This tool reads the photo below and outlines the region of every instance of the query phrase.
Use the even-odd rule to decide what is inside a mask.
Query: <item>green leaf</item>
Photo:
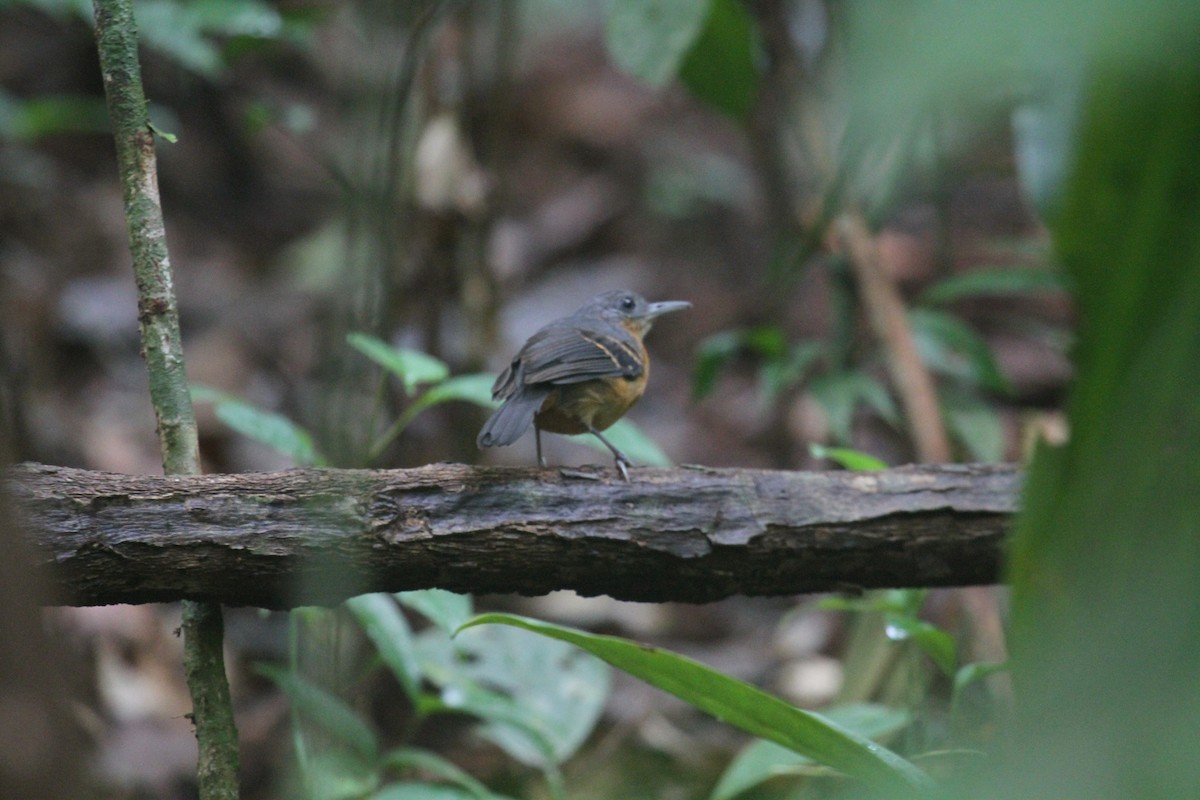
[[[965,298],[984,296],[1029,294],[1043,292],[1065,292],[1068,288],[1068,281],[1064,274],[1058,270],[1041,268],[1022,268],[988,267],[957,275],[941,280],[925,290],[918,300],[918,305],[933,305],[948,304]]]
[[[763,364],[759,372],[759,392],[765,404],[775,402],[783,391],[803,381],[810,369],[825,352],[824,344],[816,342],[802,342],[797,344],[786,358],[772,359]]]
[[[431,387],[418,399],[424,409],[448,401],[457,400],[470,402],[485,408],[494,408],[497,404],[492,398],[492,386],[495,380],[493,376],[485,373],[478,373],[447,378]]]
[[[654,87],[662,87],[676,76],[684,56],[696,41],[710,14],[713,0],[612,0],[606,22],[605,37],[608,49],[618,67]]]
[[[1007,394],[1011,392],[1007,380],[1003,377],[985,340],[965,323],[947,312],[917,308],[909,311],[909,320],[921,359],[932,369],[938,373],[970,382],[996,392]]]
[[[712,0],[712,10],[700,35],[686,55],[679,70],[680,78],[692,94],[735,120],[742,121],[747,118],[757,99],[759,79],[756,57],[759,46],[756,29],[745,5],[737,0]]]
[[[793,350],[791,359],[787,360],[787,342],[782,330],[776,326],[761,326],[754,328],[719,332],[703,339],[697,349],[697,362],[693,374],[692,399],[698,399],[711,392],[720,370],[741,352],[749,352],[760,356],[764,359],[763,372],[768,374],[760,375],[760,381],[766,394],[792,375],[802,375],[812,361],[821,351],[816,343],[802,343]]]
[[[378,786],[379,780],[374,765],[340,748],[325,747],[305,759],[298,765],[302,772],[304,785],[307,790],[306,797],[317,798],[324,800],[359,800],[370,795]]]
[[[213,402],[216,416],[229,427],[246,437],[265,445],[290,458],[299,466],[324,466],[326,462],[322,455],[317,451],[311,434],[282,415],[261,409],[229,395],[204,386],[192,385],[191,390],[193,402]]]
[[[269,679],[288,695],[295,710],[305,718],[318,725],[340,742],[346,745],[360,758],[368,764],[374,763],[379,753],[378,742],[374,732],[367,722],[339,697],[289,671],[270,665],[257,665],[257,671]]]
[[[351,346],[400,378],[407,394],[413,395],[417,387],[423,384],[437,383],[446,379],[449,374],[449,369],[445,363],[434,357],[419,351],[403,348],[395,348],[375,337],[361,333],[349,333],[346,340]]]
[[[32,142],[44,137],[65,133],[85,132],[92,133],[106,133],[110,130],[104,97],[59,95],[42,95],[26,99],[18,98],[0,89],[0,137]]]
[[[668,467],[672,465],[672,461],[646,433],[630,419],[621,419],[604,432],[605,437],[616,447],[627,455],[635,465],[661,467]],[[595,437],[585,433],[576,439],[598,451],[611,456],[611,453],[606,446]]]
[[[385,593],[375,593],[357,596],[346,601],[346,607],[351,612],[375,645],[382,660],[395,676],[410,700],[419,705],[421,694],[421,670],[417,661],[412,633],[407,621],[392,596]]]
[[[518,627],[581,647],[620,669],[680,698],[715,717],[757,736],[775,742],[812,758],[817,762],[894,792],[896,796],[910,796],[915,789],[930,789],[932,784],[928,777],[911,763],[866,738],[813,713],[802,711],[742,681],[734,679],[681,655],[614,637],[595,635],[514,615],[484,614],[468,623],[467,628],[492,623]]]
[[[398,770],[409,770],[431,774],[464,790],[471,796],[483,800],[493,797],[487,787],[463,770],[439,755],[431,751],[412,747],[403,747],[388,752],[383,759],[383,766]]]
[[[896,408],[887,391],[877,380],[861,372],[847,371],[822,376],[811,381],[808,390],[825,411],[833,441],[848,444],[852,439],[852,425],[854,413],[859,403],[865,403],[872,407],[885,419],[894,424],[898,416]]]
[[[489,721],[479,732],[518,760],[541,768],[561,763],[578,749],[597,722],[608,694],[610,672],[601,661],[565,644],[511,629],[495,628],[466,631],[451,640],[439,629],[430,629],[417,636],[423,673],[442,689],[442,698],[447,706]]]
[[[815,765],[813,760],[773,742],[759,739],[744,748],[725,770],[710,796],[710,800],[727,800],[772,778],[783,776],[809,774]],[[826,718],[859,735],[875,740],[894,734],[911,723],[911,714],[907,711],[869,703],[863,703],[827,709],[823,714]]]
[[[886,635],[893,641],[912,641],[920,647],[948,677],[954,678],[957,668],[957,645],[953,637],[930,623],[914,617],[894,614],[888,616],[886,624]]]
[[[992,675],[1006,671],[1010,668],[1007,662],[973,662],[960,667],[954,674],[954,692],[957,693],[969,686]]]
[[[451,634],[470,618],[472,611],[472,601],[470,596],[439,589],[428,589],[396,593],[395,597],[402,604],[420,613],[447,633]]]
[[[814,458],[829,459],[847,469],[855,471],[874,471],[888,469],[888,464],[877,457],[850,448],[828,447],[814,443],[810,443],[809,448],[811,454]]]
[[[709,394],[715,386],[717,376],[721,369],[739,353],[742,345],[741,333],[737,331],[724,331],[710,336],[701,341],[697,349],[696,363],[692,377],[692,400],[697,400]]]
[[[952,435],[966,450],[972,462],[998,463],[1004,460],[1005,438],[1003,425],[997,412],[991,405],[968,392],[960,391],[948,387],[941,392],[943,409]]]
[[[389,785],[378,791],[372,796],[372,800],[471,800],[475,798],[490,798],[491,794],[481,795],[477,794],[463,787],[421,782],[398,782]]]

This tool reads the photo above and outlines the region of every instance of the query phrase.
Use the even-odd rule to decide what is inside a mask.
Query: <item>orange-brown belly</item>
[[[545,400],[535,418],[538,427],[549,432],[572,435],[587,432],[589,426],[602,432],[623,416],[637,401],[645,390],[646,380],[643,376],[637,379],[613,378],[600,379],[556,388]]]

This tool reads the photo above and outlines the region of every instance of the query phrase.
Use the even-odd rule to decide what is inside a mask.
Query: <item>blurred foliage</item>
[[[270,42],[284,41],[303,46],[311,45],[315,25],[321,14],[310,8],[278,6],[259,0],[136,0],[134,11],[140,37],[149,46],[193,72],[210,79],[218,78],[236,56]],[[93,19],[92,3],[88,0],[13,0],[14,4],[25,5],[60,18],[75,17],[91,23]]]
[[[559,765],[578,749],[597,721],[608,694],[608,671],[598,660],[564,644],[512,629],[467,632],[451,639],[451,630],[471,614],[471,599],[439,590],[362,595],[344,605],[375,646],[379,661],[405,693],[409,707],[403,727],[409,741],[386,748],[371,719],[336,694],[307,678],[297,658],[303,627],[328,622],[333,611],[306,608],[293,612],[291,663],[287,668],[263,665],[258,669],[290,697],[294,713],[293,739],[303,796],[313,799],[460,796],[483,799],[502,798],[445,758],[410,743],[422,726],[441,715],[468,716],[478,719],[477,735],[493,743],[514,759],[541,771],[552,797],[563,797]],[[415,633],[400,606],[421,614],[432,624]]]
[[[444,362],[420,351],[393,347],[375,337],[354,332],[346,337],[350,346],[398,378],[409,400],[408,405],[371,445],[366,455],[366,464],[376,463],[421,412],[451,401],[463,401],[488,409],[496,406],[490,395],[494,378],[489,374],[449,375],[449,368]],[[311,433],[287,418],[208,387],[194,386],[192,392],[194,401],[213,403],[217,417],[237,432],[287,457],[300,466],[328,466],[330,462],[317,448]],[[607,438],[638,464],[653,466],[669,466],[671,462],[664,452],[630,420],[621,420],[608,430]],[[601,452],[608,453],[607,447],[589,436],[578,440]]]

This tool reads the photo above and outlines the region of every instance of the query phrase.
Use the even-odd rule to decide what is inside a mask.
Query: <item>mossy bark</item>
[[[116,149],[138,297],[138,319],[165,470],[168,475],[194,475],[200,472],[197,429],[190,397],[182,349],[177,308],[157,180],[154,138],[149,120],[138,60],[137,35],[131,0],[94,0],[96,39]],[[193,719],[199,744],[198,781],[202,800],[227,800],[238,796],[238,760],[237,737],[223,661],[221,609],[218,605],[184,602],[185,670],[194,703]]]

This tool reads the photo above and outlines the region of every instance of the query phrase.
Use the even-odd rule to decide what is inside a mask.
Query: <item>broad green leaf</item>
[[[994,407],[970,393],[948,387],[941,392],[943,409],[951,434],[966,450],[971,461],[990,463],[998,463],[1004,460],[1005,444],[1004,429],[999,416]]]
[[[471,617],[472,611],[472,601],[470,596],[439,589],[428,589],[396,593],[395,597],[402,604],[420,613],[450,635]]]
[[[972,684],[1009,669],[1007,662],[973,662],[960,667],[954,674],[954,690],[956,694]]]
[[[692,94],[735,120],[746,120],[758,96],[759,73],[756,61],[760,47],[755,26],[746,6],[737,0],[711,0],[712,10],[701,33],[687,53],[679,69],[680,78]]]
[[[492,797],[492,795],[479,795],[463,787],[440,784],[411,781],[393,783],[381,789],[371,796],[372,800],[469,800]]]
[[[759,739],[744,748],[725,770],[710,796],[710,800],[727,800],[772,778],[810,773],[816,765],[813,760],[773,742]],[[869,703],[864,703],[832,708],[822,712],[823,716],[846,729],[873,740],[892,735],[911,723],[911,715],[907,711]]]
[[[794,348],[791,359],[787,359],[787,342],[782,330],[775,326],[761,326],[748,329],[723,331],[705,338],[697,347],[696,364],[693,374],[692,399],[698,399],[711,392],[720,369],[742,352],[754,353],[764,359],[764,370],[774,369],[781,376],[795,372],[801,374],[808,366],[812,357],[806,349],[811,343],[803,343]],[[763,378],[764,392],[775,387],[779,380]]]
[[[946,278],[932,285],[923,292],[918,301],[918,305],[934,305],[947,304],[969,297],[997,295],[1017,295],[1044,292],[1063,292],[1069,287],[1065,274],[1055,269],[1041,268],[1025,268],[987,267]]]
[[[724,331],[705,338],[697,347],[696,362],[692,377],[692,398],[697,400],[709,394],[715,386],[717,376],[721,369],[738,354],[742,347],[740,331]]]
[[[618,67],[654,87],[663,87],[676,76],[685,54],[697,40],[710,14],[713,0],[612,0],[606,22],[605,37],[608,49]]]
[[[44,95],[21,99],[0,89],[0,136],[11,139],[32,142],[44,137],[58,134],[82,132],[93,133],[106,133],[110,130],[105,102],[102,96]]]
[[[295,710],[307,720],[317,724],[368,764],[374,763],[379,754],[378,741],[370,725],[339,697],[289,671],[270,665],[258,665],[257,671],[268,678],[287,694]]]
[[[616,447],[629,457],[635,466],[669,467],[673,462],[644,431],[631,420],[621,419],[604,432],[605,437]],[[604,444],[588,433],[575,438],[596,450],[611,456],[611,453]]]
[[[893,792],[896,797],[911,796],[915,790],[933,787],[928,777],[911,763],[883,747],[816,714],[803,711],[747,683],[737,680],[681,655],[615,637],[595,635],[514,615],[484,614],[467,623],[469,627],[493,623],[518,627],[555,639],[568,642],[734,726],[808,756],[818,762]]]
[[[415,653],[415,645],[410,627],[392,596],[385,593],[375,593],[357,596],[346,601],[346,606],[362,627],[374,644],[381,658],[394,675],[412,702],[419,705],[421,693],[421,672]]]
[[[811,442],[809,449],[813,457],[831,460],[847,469],[855,471],[874,471],[888,469],[888,464],[874,456],[850,448],[834,447],[828,447]]]
[[[764,403],[774,403],[784,391],[798,384],[805,379],[809,371],[824,354],[825,348],[823,344],[818,342],[801,342],[794,346],[786,358],[772,359],[763,364],[759,372],[759,391]]]
[[[917,308],[909,311],[909,320],[920,356],[929,367],[938,373],[963,380],[999,393],[1010,393],[1010,387],[1001,373],[985,340],[969,326],[953,315],[938,310]]]
[[[380,339],[363,333],[349,333],[346,341],[358,351],[399,377],[407,394],[413,395],[419,385],[442,382],[449,374],[449,369],[445,363],[425,353],[410,349],[393,347]]]
[[[304,785],[308,791],[306,796],[325,800],[359,800],[370,795],[379,785],[379,777],[374,765],[341,748],[325,747],[302,760],[298,766],[302,770]]]
[[[470,402],[485,408],[494,408],[497,404],[492,399],[491,389],[495,379],[492,375],[481,373],[450,377],[430,387],[418,400],[424,408],[453,400]]]
[[[893,614],[888,617],[886,624],[886,635],[894,641],[912,641],[920,647],[948,677],[954,678],[957,668],[957,645],[953,637],[930,623],[912,616]]]
[[[854,413],[859,403],[864,403],[875,409],[882,417],[890,422],[895,423],[898,417],[897,410],[886,389],[878,381],[862,372],[850,371],[824,375],[811,381],[808,390],[825,411],[833,440],[847,445],[852,439],[852,425]]]
[[[207,387],[194,385],[190,388],[194,402],[213,402],[216,416],[233,430],[290,458],[299,466],[324,466],[326,462],[316,449],[311,434],[282,415],[261,409],[229,395]]]
[[[1009,765],[997,782],[1010,798],[1171,800],[1195,794],[1200,782],[1200,679],[1200,394],[1200,115],[1200,7],[1193,3],[1103,4],[1106,20],[1125,48],[1139,43],[1137,67],[1091,59],[1079,136],[1060,211],[1050,223],[1059,256],[1073,279],[1081,324],[1068,417],[1070,438],[1063,448],[1040,447],[1025,483],[1022,509],[1009,550],[1008,577],[1012,584],[1012,673],[1021,694]],[[1080,22],[1094,25],[1089,4],[1078,7]]]
[[[418,648],[424,673],[441,688],[443,701],[449,706],[489,721],[479,732],[519,760],[541,768],[562,762],[577,750],[594,727],[607,697],[610,673],[601,661],[564,643],[503,627],[465,631],[451,640],[439,629],[429,629],[418,636]]]
[[[491,386],[494,379],[488,374],[471,374],[448,378],[436,383],[414,400],[388,429],[371,447],[368,454],[368,462],[374,461],[407,427],[421,412],[441,403],[456,400],[471,402],[486,408],[494,408],[497,404],[491,398]]]
[[[383,766],[398,770],[409,770],[423,772],[437,777],[466,791],[470,796],[484,800],[493,796],[485,785],[457,766],[432,751],[410,747],[402,747],[388,752],[383,758]]]

